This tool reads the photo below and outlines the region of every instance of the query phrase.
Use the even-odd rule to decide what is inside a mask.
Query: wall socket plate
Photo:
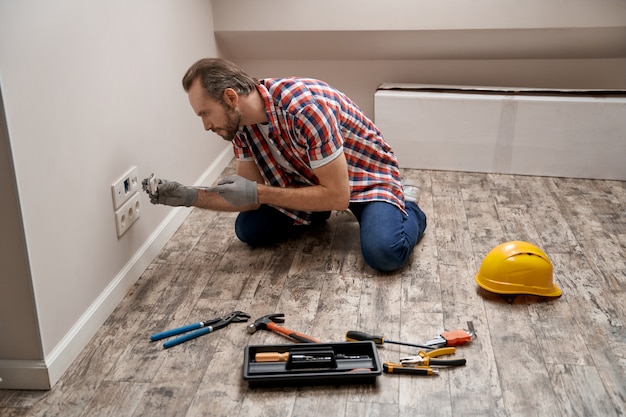
[[[134,193],[140,190],[141,186],[141,182],[139,179],[139,175],[137,166],[133,166],[111,186],[114,209],[115,210],[119,209]]]
[[[141,193],[135,192],[115,213],[115,217],[117,233],[118,237],[121,237],[136,220],[141,216],[142,206],[140,198]]]

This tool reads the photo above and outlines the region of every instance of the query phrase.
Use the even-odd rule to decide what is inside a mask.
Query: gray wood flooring
[[[335,212],[326,223],[274,248],[251,248],[237,241],[232,229],[235,215],[194,210],[60,381],[50,392],[0,391],[1,416],[246,416],[622,416],[626,414],[626,182],[415,170],[404,170],[404,176],[421,182],[421,206],[428,216],[427,233],[404,270],[389,274],[379,273],[364,265],[359,248],[358,226],[350,212]],[[248,312],[253,319],[267,313],[284,312],[287,326],[325,342],[343,342],[346,330],[363,330],[384,335],[391,340],[421,343],[446,330],[465,327],[471,319],[479,336],[471,343],[458,348],[457,355],[468,359],[465,367],[442,370],[439,376],[380,375],[375,385],[355,385],[250,389],[242,377],[243,352],[246,345],[290,343],[286,338],[264,330],[250,336],[241,322],[167,350],[148,340],[151,333],[225,314],[236,309]],[[473,278],[488,250],[509,240],[525,240],[539,245],[554,263],[554,279],[564,292],[560,299],[547,300],[530,296],[519,297],[511,304],[478,288]],[[387,343],[378,349],[381,361],[395,361],[417,350]]]

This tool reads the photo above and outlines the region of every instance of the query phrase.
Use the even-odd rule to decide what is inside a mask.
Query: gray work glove
[[[234,175],[225,177],[219,181],[217,187],[213,187],[214,192],[215,191],[233,206],[243,206],[255,204],[258,204],[257,189],[257,183],[247,179],[238,175]]]
[[[195,202],[198,196],[198,190],[192,187],[184,186],[177,182],[172,182],[160,179],[158,181],[157,191],[156,195],[149,194],[151,203],[156,204],[162,204],[172,206],[184,206],[189,207]]]

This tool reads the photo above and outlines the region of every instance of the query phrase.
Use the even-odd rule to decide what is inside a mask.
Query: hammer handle
[[[272,322],[267,324],[268,329],[288,337],[299,342],[306,343],[321,343],[317,340],[305,335],[286,328],[278,325]]]

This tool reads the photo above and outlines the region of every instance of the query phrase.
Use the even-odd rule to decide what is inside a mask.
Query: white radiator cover
[[[600,179],[626,180],[626,92],[614,90],[559,90],[400,84],[382,84],[375,93],[375,122],[396,154],[401,167],[408,168]]]

